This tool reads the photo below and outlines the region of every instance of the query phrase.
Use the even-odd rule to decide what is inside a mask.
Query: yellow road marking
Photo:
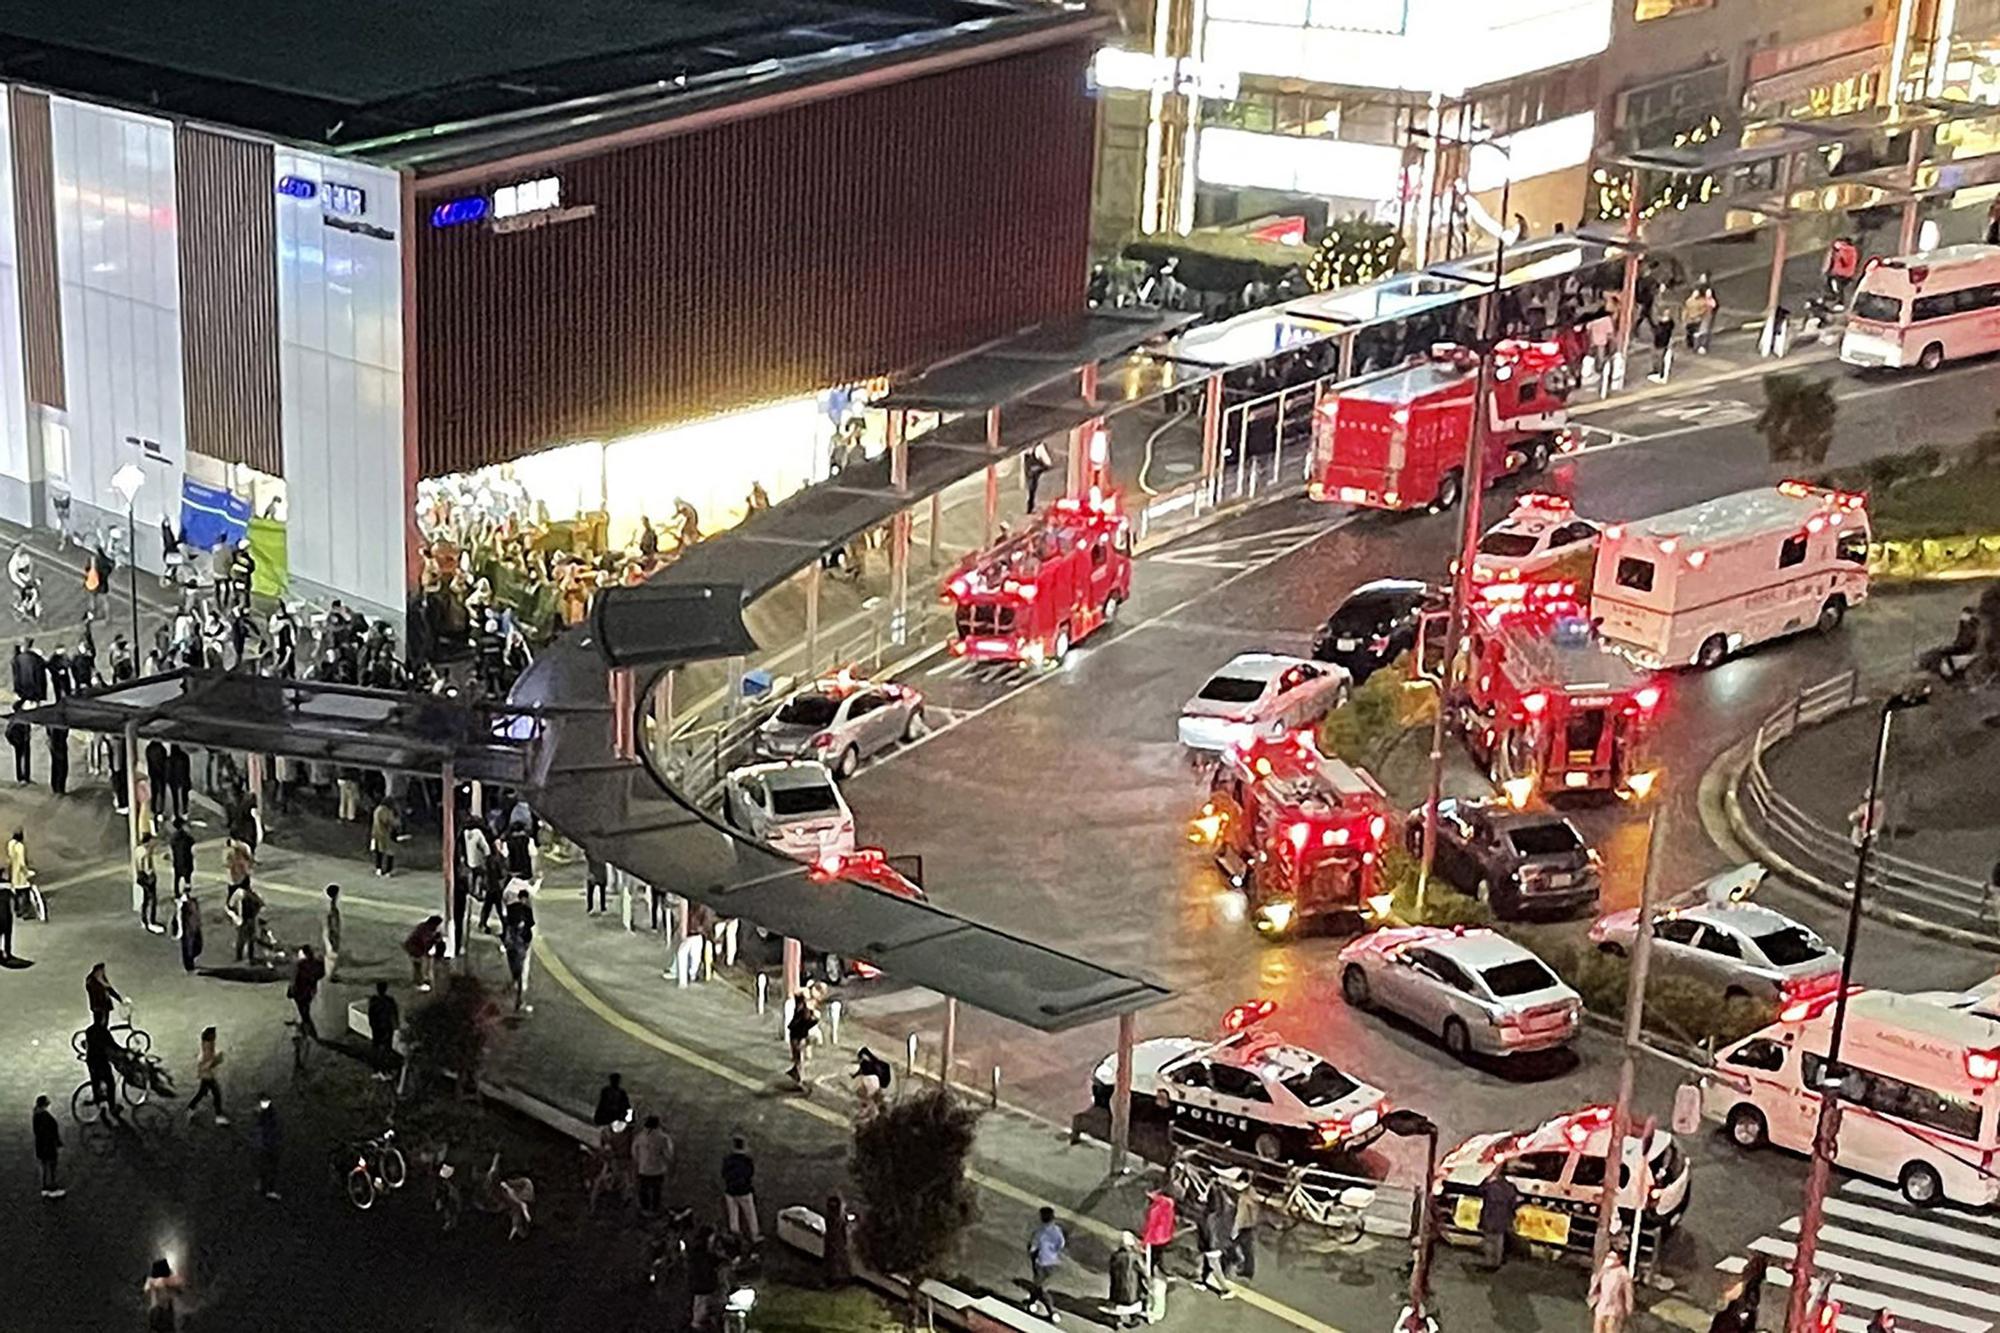
[[[770,1085],[679,1044],[614,1008],[574,975],[539,935],[532,947],[545,972],[592,1013],[632,1039],[748,1091],[764,1093]],[[1343,1333],[1340,1329],[1244,1286],[1236,1286],[1237,1300],[1308,1333]],[[967,1176],[974,1184],[1034,1210],[1046,1203],[1047,1199],[980,1169],[968,1168]],[[844,1129],[852,1127],[850,1118],[807,1098],[786,1098],[780,1105]],[[1070,1223],[1115,1246],[1124,1230],[1083,1214],[1073,1217]]]

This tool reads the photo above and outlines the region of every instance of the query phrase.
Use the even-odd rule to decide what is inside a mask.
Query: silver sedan
[[[1351,942],[1338,955],[1343,998],[1353,1007],[1390,1011],[1437,1035],[1451,1055],[1464,1060],[1475,1054],[1503,1056],[1567,1045],[1577,1033],[1582,1005],[1579,996],[1530,951],[1491,930],[1432,927],[1382,929]]]
[[[863,760],[897,743],[913,739],[921,733],[924,719],[922,694],[908,686],[851,679],[844,675],[818,682],[791,695],[758,730],[753,746],[760,757],[775,759],[816,759],[827,764],[839,778],[851,776]]]
[[[1692,906],[1664,910],[1653,917],[1653,965],[1662,971],[1688,976],[1710,983],[1726,997],[1742,996],[1784,1004],[1837,990],[1841,957],[1808,927],[1769,908],[1746,902],[1702,901]],[[1590,940],[1606,953],[1629,954],[1636,935],[1637,910],[1628,909],[1602,917],[1590,930]]]

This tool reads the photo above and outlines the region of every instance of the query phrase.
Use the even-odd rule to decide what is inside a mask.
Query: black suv
[[[1355,588],[1316,633],[1311,653],[1315,659],[1339,665],[1348,672],[1354,685],[1362,683],[1368,676],[1415,646],[1422,611],[1446,605],[1445,594],[1420,580],[1380,579]]]
[[[1439,804],[1438,835],[1434,872],[1454,888],[1485,901],[1496,916],[1507,920],[1533,915],[1566,915],[1596,907],[1601,889],[1598,861],[1570,820],[1548,812],[1518,812],[1504,807],[1447,798]],[[1410,814],[1407,831],[1411,853],[1421,855],[1424,812],[1421,807]]]

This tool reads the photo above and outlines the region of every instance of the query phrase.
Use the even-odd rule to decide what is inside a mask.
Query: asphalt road
[[[1199,791],[1173,732],[1179,707],[1214,667],[1242,649],[1303,650],[1313,629],[1352,586],[1380,576],[1441,576],[1452,551],[1456,518],[1352,513],[1299,500],[1271,504],[1145,557],[1119,622],[1087,643],[1061,669],[1029,676],[938,659],[910,673],[928,694],[935,733],[867,768],[847,785],[863,841],[922,855],[944,905],[1116,966],[1148,972],[1176,988],[1173,1000],[1142,1017],[1141,1035],[1210,1031],[1225,1007],[1256,995],[1277,1000],[1276,1028],[1438,1120],[1449,1143],[1471,1132],[1521,1126],[1608,1096],[1615,1080],[1616,1043],[1587,1033],[1574,1056],[1516,1069],[1456,1065],[1428,1037],[1345,1007],[1330,968],[1340,940],[1307,938],[1272,946],[1257,940],[1211,865],[1182,836]],[[1958,602],[1949,595],[1878,595],[1836,635],[1767,645],[1704,675],[1681,675],[1671,691],[1657,749],[1668,777],[1663,883],[1670,891],[1738,859],[1704,833],[1696,798],[1700,779],[1718,755],[1795,690],[1862,660],[1905,655],[1947,627]],[[1748,423],[1761,396],[1754,380],[1680,393],[1589,417],[1589,446],[1543,480],[1570,495],[1581,513],[1607,521],[1645,515],[1782,478]],[[1829,465],[1926,443],[1957,444],[1988,424],[2000,399],[1991,364],[1969,364],[1924,380],[1855,379],[1828,365],[1812,372],[1836,376],[1842,411]],[[1696,1205],[1675,1268],[1700,1273],[1795,1206],[1801,1165],[1773,1156],[1743,1159],[1712,1138],[1697,1145]],[[1045,1040],[973,1014],[961,1019],[960,1058],[978,1071],[999,1064],[1007,1096],[1060,1119],[1086,1106],[1089,1069],[1111,1044],[1105,1027]],[[1931,985],[1965,984],[1993,971],[1989,959],[1870,927],[1860,978],[1896,983],[1918,959]],[[1644,858],[1643,814],[1617,806],[1577,812],[1577,821],[1608,858],[1606,909],[1635,902]],[[854,1010],[881,1024],[936,1032],[933,996],[907,992],[853,997]],[[1639,1109],[1665,1115],[1684,1070],[1651,1058],[1640,1066]],[[1366,1163],[1372,1171],[1417,1174],[1406,1147],[1388,1146]],[[1781,893],[1772,900],[1831,933],[1834,924],[1821,906]],[[1519,485],[1508,482],[1487,498],[1495,516]]]

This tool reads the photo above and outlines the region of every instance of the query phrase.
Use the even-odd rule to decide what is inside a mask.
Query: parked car
[[[1435,874],[1457,890],[1487,903],[1496,916],[1506,919],[1543,914],[1565,914],[1596,906],[1601,882],[1599,859],[1569,819],[1546,811],[1515,811],[1508,806],[1453,799],[1439,802]],[[1422,853],[1423,809],[1412,811],[1406,830],[1413,855]]]
[[[1388,1101],[1381,1091],[1352,1077],[1312,1051],[1285,1044],[1272,1033],[1246,1030],[1213,1042],[1190,1036],[1168,1036],[1140,1042],[1133,1047],[1133,1112],[1163,1111],[1174,1126],[1198,1136],[1239,1146],[1266,1160],[1306,1161],[1356,1151],[1381,1135]],[[1108,1106],[1114,1093],[1115,1056],[1107,1056],[1094,1071],[1092,1093],[1097,1106]]]
[[[1446,593],[1420,580],[1383,579],[1363,584],[1350,592],[1315,635],[1311,652],[1315,659],[1342,667],[1357,685],[1416,645],[1421,612],[1446,605]]]
[[[1746,902],[1701,903],[1656,914],[1653,919],[1652,967],[1659,971],[1691,976],[1715,985],[1725,996],[1743,996],[1785,1004],[1838,988],[1841,958],[1807,926],[1764,906]],[[1620,955],[1629,953],[1636,938],[1637,909],[1627,909],[1604,916],[1591,927],[1590,938],[1602,951]]]
[[[897,743],[914,739],[923,726],[923,696],[911,687],[858,680],[843,673],[800,690],[788,697],[757,730],[753,748],[760,757],[774,759],[818,759],[828,762],[838,777],[852,776],[861,761]]]
[[[750,765],[730,771],[724,781],[723,818],[729,826],[800,860],[814,863],[827,856],[853,856],[855,849],[854,819],[827,766],[815,760],[795,760]]]
[[[1462,1060],[1476,1053],[1498,1057],[1567,1045],[1579,1031],[1581,998],[1530,950],[1489,929],[1413,927],[1379,930],[1350,942],[1339,955],[1342,996],[1353,1008],[1389,1011],[1438,1036],[1449,1053]]]
[[[1188,749],[1215,752],[1256,736],[1310,725],[1343,702],[1349,688],[1349,674],[1340,667],[1278,654],[1257,652],[1240,654],[1215,673],[1184,706],[1179,724],[1179,739]]]

